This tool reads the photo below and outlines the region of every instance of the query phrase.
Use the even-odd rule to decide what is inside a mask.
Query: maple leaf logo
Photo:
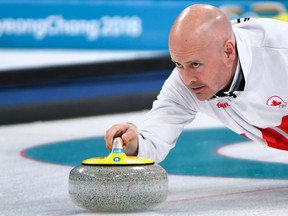
[[[273,96],[269,98],[266,103],[268,106],[279,107],[286,107],[287,105],[287,104],[281,97],[277,96]]]
[[[273,106],[278,106],[282,104],[282,102],[280,101],[273,100],[270,105]]]

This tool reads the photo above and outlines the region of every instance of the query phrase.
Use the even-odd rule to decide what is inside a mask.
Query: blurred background
[[[29,0],[0,0],[0,125],[9,124],[97,115],[126,112],[150,109],[153,101],[156,97],[164,81],[169,75],[173,67],[169,55],[167,43],[170,28],[177,15],[187,6],[197,3],[208,3],[220,8],[232,19],[244,17],[268,17],[288,21],[288,1],[212,1],[148,0],[144,1],[112,0],[47,0],[43,1]]]

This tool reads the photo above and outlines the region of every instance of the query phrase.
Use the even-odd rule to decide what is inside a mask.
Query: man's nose
[[[197,82],[198,78],[197,80],[197,76],[196,73],[191,70],[187,69],[184,69],[182,72],[182,78],[185,84],[188,85],[192,82],[193,84],[193,82]]]

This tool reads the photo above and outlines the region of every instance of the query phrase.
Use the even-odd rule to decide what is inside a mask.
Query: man
[[[106,148],[111,149],[113,138],[118,136],[122,137],[127,155],[136,155],[148,157],[158,162],[162,161],[174,146],[185,125],[191,123],[199,111],[219,120],[232,130],[257,142],[279,149],[288,150],[288,27],[288,23],[271,19],[238,19],[232,25],[223,12],[213,6],[200,4],[188,7],[178,16],[170,31],[169,40],[169,49],[172,61],[175,63],[176,67],[164,84],[161,91],[146,118],[138,128],[132,124],[127,123],[114,125],[105,133]]]

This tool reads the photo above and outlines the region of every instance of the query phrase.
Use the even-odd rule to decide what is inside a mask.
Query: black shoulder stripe
[[[250,17],[245,17],[247,18],[240,18],[233,20],[231,20],[231,24],[237,24],[251,20],[250,19]]]

